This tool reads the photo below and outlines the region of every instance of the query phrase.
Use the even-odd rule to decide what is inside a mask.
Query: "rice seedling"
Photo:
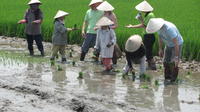
[[[76,64],[76,63],[73,59],[72,64],[74,67]]]
[[[157,80],[155,80],[154,84],[157,86],[159,86],[159,81]]]
[[[144,89],[149,89],[149,86],[147,85],[141,85],[141,88]]]
[[[59,65],[57,65],[57,70],[59,71],[63,71],[63,68]]]
[[[53,60],[50,61],[51,65],[51,66],[55,66],[55,61]]]
[[[79,79],[83,79],[83,72],[79,72],[78,80]]]

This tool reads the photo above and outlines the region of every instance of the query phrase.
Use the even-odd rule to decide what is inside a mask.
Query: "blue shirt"
[[[183,39],[180,33],[174,24],[169,22],[165,21],[165,24],[163,26],[158,32],[159,37],[160,37],[165,44],[169,47],[174,47],[175,45],[173,41],[174,38],[176,38],[179,46],[180,45],[183,44]]]

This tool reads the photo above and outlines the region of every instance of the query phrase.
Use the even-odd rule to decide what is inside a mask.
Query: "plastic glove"
[[[123,74],[129,74],[127,73],[133,69],[131,68],[130,68],[127,64],[123,69]]]

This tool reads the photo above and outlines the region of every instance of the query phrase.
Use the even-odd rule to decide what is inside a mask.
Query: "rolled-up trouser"
[[[142,57],[141,57],[138,64],[140,64],[139,67],[139,71],[140,69],[139,74],[142,75],[146,72],[146,67],[145,63],[146,61],[146,57],[144,56]],[[124,73],[127,74],[132,67],[133,66],[129,66],[127,61],[126,60],[126,64],[124,68],[123,69]],[[133,63],[132,62],[132,64],[133,64]]]
[[[164,54],[164,58],[163,59],[164,63],[169,63],[174,62],[175,54],[175,47],[171,47],[165,46]],[[179,53],[177,54],[179,54],[178,58],[180,59],[181,58],[182,46],[183,45],[179,45]]]
[[[155,42],[155,35],[153,34],[145,34],[144,36],[144,40],[143,41],[145,46],[146,52],[146,56],[147,60],[151,60],[153,57],[153,52],[152,54],[153,50],[153,46]]]
[[[35,40],[37,46],[39,51],[42,52],[44,51],[42,41],[43,39],[41,34],[37,35],[30,35],[26,34],[28,46],[29,51],[33,51],[33,41]]]
[[[112,63],[112,58],[102,58],[103,62],[103,63],[105,70],[111,70],[112,68],[111,61]]]
[[[175,47],[167,47],[166,45],[164,52],[164,57],[163,61],[164,67],[164,71],[165,79],[170,79],[171,81],[175,81],[177,78],[179,70],[179,68],[175,66],[174,57],[175,59]],[[179,45],[179,51],[178,55],[179,54],[178,58],[180,59],[181,58],[182,46],[183,45]]]
[[[117,59],[121,57],[122,56],[122,52],[118,45],[119,44],[115,44],[114,46],[113,59],[112,57],[113,64],[117,64]]]
[[[52,52],[52,58],[55,58],[57,55],[59,50],[60,55],[61,53],[62,58],[66,58],[65,53],[65,45],[53,45]]]
[[[86,37],[82,45],[81,50],[83,53],[87,53],[89,49],[90,48],[95,46],[96,42],[96,34],[87,33],[86,36]]]

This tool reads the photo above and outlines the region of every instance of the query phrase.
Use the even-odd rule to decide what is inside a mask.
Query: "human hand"
[[[128,28],[132,28],[134,26],[130,24],[124,27]]]
[[[86,38],[86,35],[84,31],[82,31],[82,37],[85,38]]]
[[[179,59],[178,56],[175,56],[174,60],[175,64],[175,67],[178,67],[179,63]]]
[[[41,22],[41,20],[36,20],[31,23],[37,24],[40,24]]]
[[[132,71],[132,67],[131,69],[127,64],[123,69],[123,74],[128,74],[129,71]]]
[[[21,24],[26,23],[26,20],[24,19],[19,21],[18,20],[18,24]]]
[[[164,54],[162,49],[160,49],[159,52],[159,56],[162,57],[163,57]]]
[[[94,27],[95,32],[98,28],[99,27]]]
[[[111,43],[107,44],[107,47],[110,48],[113,44],[114,43]]]

